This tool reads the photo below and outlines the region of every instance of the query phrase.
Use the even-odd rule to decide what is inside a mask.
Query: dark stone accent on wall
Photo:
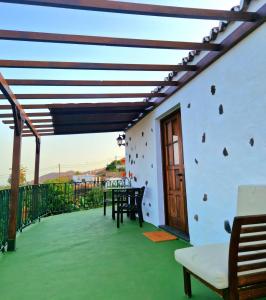
[[[151,132],[153,132],[153,128],[151,128]]]
[[[134,181],[137,182],[137,178],[138,177],[134,176]]]
[[[203,133],[202,138],[202,143],[205,143],[206,141],[206,133]]]
[[[152,206],[150,202],[149,205],[150,208]]]
[[[145,206],[145,202],[143,202],[143,206]]]
[[[131,141],[131,137],[129,137],[129,141]]]
[[[147,146],[148,145],[147,141],[145,145]]]
[[[129,154],[129,160],[131,160],[131,154]]]
[[[225,220],[224,223],[224,228],[227,233],[231,234],[232,231],[230,223],[228,220]]]
[[[148,218],[150,215],[148,212],[147,214],[146,214]]]
[[[142,137],[144,137],[144,132],[142,132]]]
[[[138,158],[138,154],[136,154],[136,158]]]
[[[255,142],[254,139],[255,138],[251,138],[249,142],[249,143],[251,146],[252,147],[253,147]]]
[[[223,154],[226,158],[229,154],[226,148],[224,148],[223,150]]]
[[[219,113],[221,116],[224,112],[223,105],[220,105],[219,108]]]
[[[188,103],[187,107],[188,109],[191,108],[191,103]]]
[[[204,194],[203,201],[205,201],[205,203],[208,199],[208,195],[206,194]]]
[[[216,91],[216,87],[217,86],[213,85],[211,87],[211,94],[214,95],[215,95]]]
[[[128,142],[126,142],[126,147],[128,147]]]
[[[145,156],[143,154],[142,156],[143,160]]]
[[[198,223],[199,219],[199,215],[198,217],[197,213],[194,217],[195,221],[197,221]]]
[[[151,164],[151,168],[153,168],[153,164]]]
[[[148,185],[148,181],[146,179],[145,183],[146,187]]]
[[[199,163],[197,159],[195,157],[195,163],[198,164]]]

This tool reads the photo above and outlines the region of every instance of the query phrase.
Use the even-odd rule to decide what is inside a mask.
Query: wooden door
[[[164,179],[165,201],[166,221],[166,225],[170,226],[188,236],[187,207],[186,202],[185,179],[183,151],[182,139],[181,118],[180,111],[177,111],[162,121],[161,125],[162,133],[162,141],[164,164]]]

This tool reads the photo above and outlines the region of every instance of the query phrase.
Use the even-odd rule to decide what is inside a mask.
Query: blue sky
[[[209,33],[211,28],[217,25],[217,21],[179,19],[84,11],[6,4],[0,3],[1,12],[0,29],[33,31],[119,37],[201,42],[202,38]],[[0,41],[0,47],[1,59],[38,60],[71,61],[118,63],[139,63],[178,64],[188,51],[145,49],[99,46],[75,45],[7,41]],[[98,134],[43,137],[41,149],[41,174],[58,170],[58,164],[62,164],[62,171],[74,169],[82,171],[103,166],[110,160],[124,155],[124,150],[116,145],[117,132],[116,133]],[[163,72],[94,71],[60,70],[42,70],[10,69],[0,68],[0,72],[7,78],[40,79],[66,79],[111,80],[161,80],[168,74]],[[15,93],[81,93],[150,92],[153,87],[29,87],[11,87]],[[222,0],[218,1],[204,0],[137,0],[133,2],[155,4],[218,9],[229,9],[233,6],[239,4],[239,0]],[[0,123],[0,151],[1,155],[0,168],[0,184],[6,183],[11,166],[13,132],[7,126]],[[27,180],[32,180],[34,166],[34,151],[35,147],[33,138],[24,138],[22,149],[22,163],[28,170]],[[55,103],[55,101],[37,100],[26,101],[22,99],[21,103]],[[86,100],[74,100],[70,102],[86,102]],[[107,102],[106,98],[94,101]],[[67,100],[56,100],[57,103],[63,103]],[[125,101],[134,101],[142,99],[128,99]],[[124,101],[120,99],[113,99],[110,101]],[[7,103],[3,99],[2,104]]]

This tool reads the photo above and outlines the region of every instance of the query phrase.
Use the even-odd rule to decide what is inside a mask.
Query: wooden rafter
[[[164,97],[167,95],[163,93],[116,93],[114,94],[17,94],[15,95],[17,99],[23,100],[28,99],[94,99],[113,98],[143,98]],[[0,99],[5,99],[4,95],[0,95]],[[0,109],[2,109],[1,106]]]
[[[58,43],[73,44],[92,45],[107,46],[114,46],[125,47],[144,48],[165,49],[188,50],[196,50],[217,51],[221,50],[220,44],[208,43],[186,42],[174,41],[148,40],[138,39],[118,38],[112,37],[87,36],[81,35],[57,34],[53,33],[31,32],[23,31],[0,30],[0,40],[11,40],[20,41],[41,42]]]
[[[47,6],[54,7],[73,9],[87,10],[107,12],[130,14],[165,17],[186,18],[213,20],[244,21],[254,21],[259,19],[260,15],[255,13],[245,12],[238,12],[222,10],[217,10],[203,9],[179,7],[147,4],[133,3],[116,1],[100,0],[67,0],[69,1],[63,0],[1,0],[0,2],[33,5]]]
[[[0,74],[0,90],[2,91],[3,95],[0,96],[2,96],[9,101],[10,105],[16,110],[20,113],[21,116],[25,121],[31,132],[37,137],[39,137],[38,133],[33,124],[26,113],[25,112],[20,104],[17,100],[16,97],[11,90],[8,85],[1,73]]]
[[[74,103],[50,104],[27,104],[23,105],[24,110],[25,109],[50,109],[55,108],[62,109],[67,108],[78,109],[76,108],[82,109],[86,108],[97,109],[105,109],[103,110],[112,109],[127,109],[127,111],[136,111],[143,110],[148,107],[155,105],[154,103],[150,102],[122,102],[112,103],[106,102],[108,103],[78,103],[72,104]],[[11,107],[7,105],[0,105],[0,110],[5,110]]]
[[[131,71],[191,71],[195,71],[197,70],[196,66],[190,65],[171,65],[149,64],[131,64],[109,63],[101,63],[67,62],[45,61],[32,61],[10,60],[0,60],[0,67],[5,68],[22,68],[55,69],[62,69],[85,70],[108,70]]]
[[[177,86],[179,83],[176,81],[122,81],[88,80],[51,80],[29,79],[6,79],[9,85],[20,86]]]

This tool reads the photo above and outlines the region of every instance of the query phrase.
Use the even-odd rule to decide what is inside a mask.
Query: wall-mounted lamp
[[[120,135],[119,136],[117,139],[117,143],[119,147],[124,146],[125,146],[125,139],[126,135],[124,134]]]

